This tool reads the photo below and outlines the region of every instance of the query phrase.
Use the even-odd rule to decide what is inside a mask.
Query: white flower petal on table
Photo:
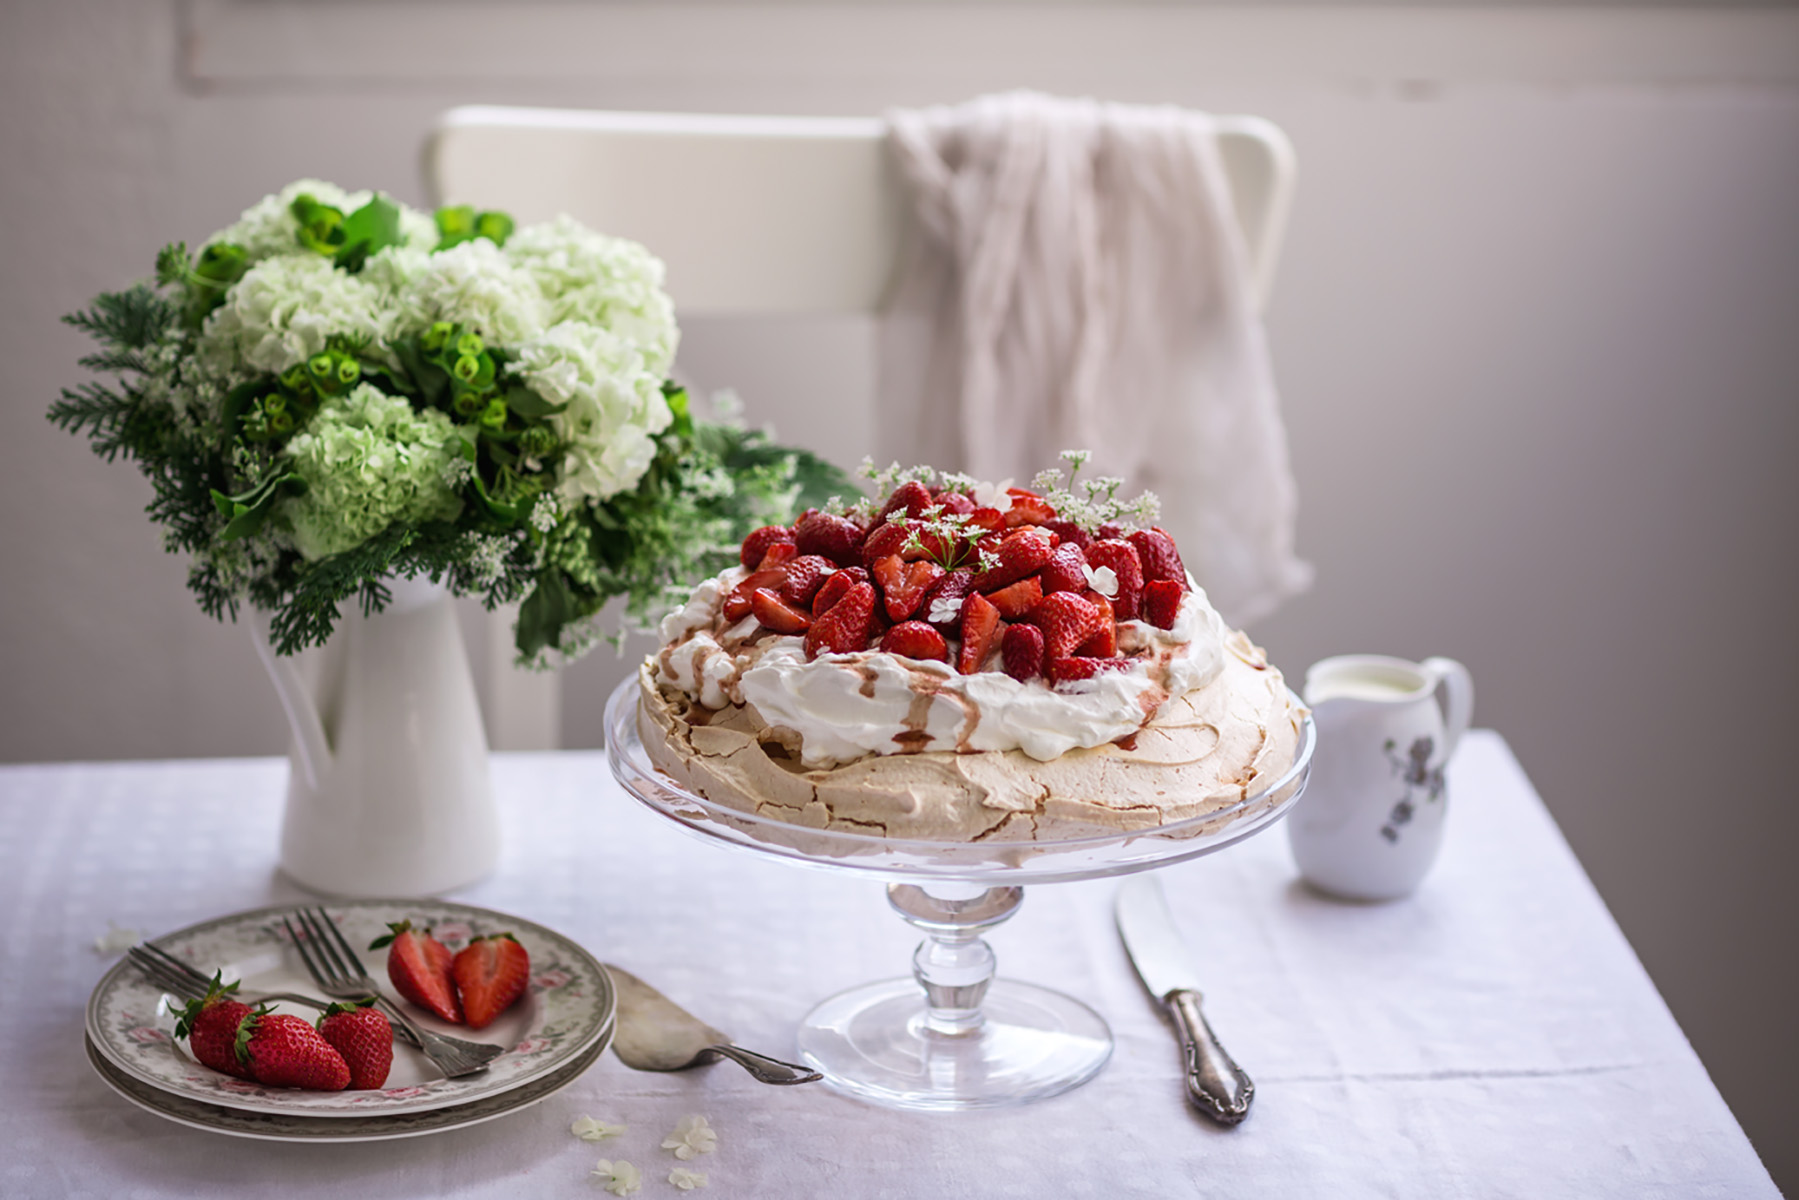
[[[593,1141],[620,1135],[628,1128],[625,1124],[611,1124],[585,1115],[576,1119],[571,1126],[571,1132],[580,1139]]]
[[[699,1154],[714,1152],[717,1145],[717,1134],[709,1125],[706,1118],[700,1115],[691,1115],[680,1120],[675,1131],[662,1141],[662,1148],[672,1150],[678,1159],[689,1160]]]
[[[697,1172],[687,1168],[677,1166],[671,1170],[668,1176],[668,1182],[682,1190],[692,1190],[698,1188],[705,1188],[708,1184],[708,1176],[702,1172]]]
[[[626,1195],[640,1190],[642,1181],[641,1171],[632,1164],[623,1160],[614,1161],[601,1159],[591,1173],[602,1180],[607,1191],[620,1196]]]
[[[94,940],[93,948],[96,953],[104,955],[112,955],[120,953],[139,942],[142,938],[138,930],[121,927],[109,920],[107,932]]]

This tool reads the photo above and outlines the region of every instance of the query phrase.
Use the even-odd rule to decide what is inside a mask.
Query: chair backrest
[[[884,148],[882,122],[872,119],[726,116],[463,106],[445,113],[426,144],[425,173],[433,204],[464,203],[506,211],[523,224],[567,213],[593,228],[642,243],[666,263],[668,289],[681,316],[875,313],[881,305],[895,274],[902,221],[900,189]],[[1292,146],[1278,127],[1258,117],[1220,117],[1220,149],[1251,260],[1258,303],[1267,305],[1295,183]],[[550,749],[559,745],[560,677],[511,669],[510,607],[487,620],[483,705],[491,746],[499,750]]]
[[[694,115],[465,106],[446,113],[426,146],[426,175],[436,203],[465,203],[506,210],[523,224],[566,212],[596,229],[642,242],[667,264],[669,292],[683,315],[871,313],[879,308],[894,274],[901,224],[901,197],[883,146],[883,125],[875,119]],[[1276,125],[1256,117],[1222,117],[1219,145],[1263,306],[1270,293],[1295,182],[1292,146]]]

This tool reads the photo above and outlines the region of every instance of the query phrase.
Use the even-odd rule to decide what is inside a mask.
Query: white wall
[[[270,753],[283,747],[279,712],[242,633],[201,617],[139,510],[148,492],[128,469],[104,466],[40,418],[83,346],[52,317],[147,269],[162,239],[204,236],[262,193],[305,173],[421,198],[416,149],[435,112],[461,101],[856,115],[1013,86],[1267,114],[1288,129],[1301,155],[1301,191],[1269,323],[1302,492],[1301,549],[1318,567],[1317,587],[1255,631],[1292,675],[1325,654],[1355,650],[1460,656],[1477,677],[1479,719],[1507,735],[1778,1179],[1799,1187],[1799,1156],[1780,1140],[1799,1054],[1787,1024],[1799,911],[1781,884],[1799,813],[1783,796],[1783,741],[1799,715],[1793,519],[1799,512],[1799,14],[1780,10],[1634,9],[1005,5],[983,9],[890,5],[302,4],[289,0],[80,0],[0,9],[0,204],[11,250],[0,293],[7,435],[0,439],[1,760]],[[858,323],[691,324],[681,364],[704,383],[735,385],[757,415],[847,461],[866,445],[867,419],[821,430],[799,417],[820,394],[867,401],[869,329]],[[597,745],[600,702],[621,664],[596,656],[566,673],[564,744]]]

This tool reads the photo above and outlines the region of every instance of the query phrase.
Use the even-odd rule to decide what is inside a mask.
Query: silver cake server
[[[796,1084],[821,1080],[819,1072],[777,1060],[733,1045],[728,1035],[698,1020],[641,980],[613,964],[605,964],[617,996],[617,1016],[612,1048],[629,1068],[647,1071],[677,1071],[725,1057],[737,1062],[759,1081],[771,1084]]]
[[[1245,1119],[1254,1096],[1254,1084],[1218,1043],[1201,1010],[1202,999],[1186,948],[1173,921],[1160,882],[1148,873],[1129,877],[1119,890],[1115,910],[1117,924],[1130,958],[1146,988],[1172,1018],[1185,1056],[1187,1095],[1202,1113],[1223,1124],[1234,1125]]]

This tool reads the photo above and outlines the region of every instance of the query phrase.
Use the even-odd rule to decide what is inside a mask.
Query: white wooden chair
[[[667,286],[679,313],[686,316],[855,314],[879,311],[894,273],[902,224],[902,199],[883,145],[883,124],[875,119],[700,115],[463,106],[445,113],[426,145],[425,173],[433,204],[462,203],[508,211],[521,225],[568,213],[594,229],[640,241],[668,265]],[[1251,259],[1259,303],[1267,305],[1295,182],[1295,161],[1289,141],[1274,124],[1256,117],[1222,117],[1220,147]],[[559,720],[558,676],[521,672],[510,667],[510,614],[489,629],[484,706],[494,749],[554,748]]]

